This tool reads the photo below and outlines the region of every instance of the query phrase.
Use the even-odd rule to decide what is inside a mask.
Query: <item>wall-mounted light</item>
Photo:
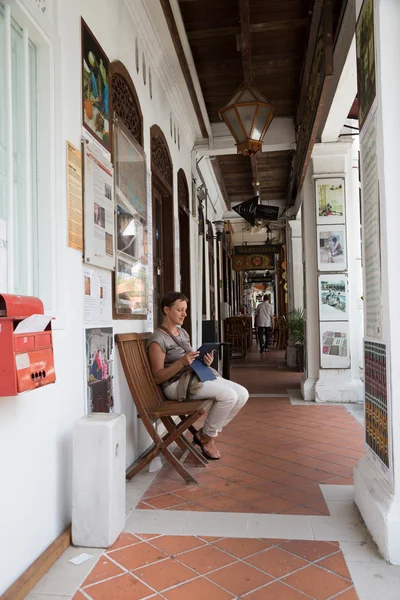
[[[218,241],[222,239],[222,235],[224,230],[225,223],[226,222],[222,220],[218,220],[213,222],[213,224],[215,227],[216,232],[216,236],[210,236],[208,233],[206,236],[207,241],[210,239],[214,239],[218,240]]]

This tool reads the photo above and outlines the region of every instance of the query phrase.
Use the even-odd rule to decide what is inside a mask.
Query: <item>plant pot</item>
[[[304,370],[304,346],[302,345],[297,345],[295,346],[296,356],[296,367],[298,371],[303,372]]]

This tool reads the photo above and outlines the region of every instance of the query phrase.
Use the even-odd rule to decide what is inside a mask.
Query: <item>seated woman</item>
[[[192,349],[188,333],[181,327],[187,313],[187,299],[181,292],[170,292],[161,299],[161,311],[163,315],[163,326],[155,331],[149,339],[147,344],[150,363],[154,379],[157,384],[161,384],[166,397],[171,400],[180,400],[180,393],[179,384],[188,372],[194,373],[189,367],[199,354]],[[201,382],[195,377],[194,384],[190,385],[187,399],[194,400],[213,398],[215,402],[210,410],[202,429],[198,431],[193,442],[200,446],[204,455],[207,459],[216,460],[220,459],[221,455],[215,444],[215,439],[220,431],[233,419],[245,404],[249,396],[248,391],[242,386],[229,380],[224,379],[216,371],[216,380]],[[209,367],[213,361],[213,353],[204,355],[203,361]]]

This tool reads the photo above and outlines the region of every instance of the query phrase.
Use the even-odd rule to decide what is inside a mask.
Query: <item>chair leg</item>
[[[153,445],[140,455],[138,458],[128,470],[126,473],[126,478],[129,480],[133,478],[137,474],[155,458],[161,453],[161,445],[157,444],[153,444]]]
[[[162,448],[162,452],[165,457],[168,461],[188,484],[190,483],[198,485],[198,482],[181,463],[171,452],[167,446]]]
[[[196,449],[186,438],[183,433],[176,441],[179,447],[184,451],[189,451],[196,459],[199,462],[204,466],[207,466],[209,463],[207,459],[201,454]],[[161,420],[164,424],[168,432],[171,433],[176,429],[176,425],[171,417],[163,417]],[[197,430],[192,426],[188,428],[190,429],[194,436]],[[181,424],[183,421],[181,418]]]

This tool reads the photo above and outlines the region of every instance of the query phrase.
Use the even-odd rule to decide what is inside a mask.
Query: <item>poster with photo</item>
[[[321,364],[321,368],[347,368],[350,366],[349,351],[349,326],[348,322],[320,322],[320,342],[321,354],[320,358]]]
[[[82,51],[82,111],[83,125],[107,151],[111,151],[110,136],[109,97],[109,60],[84,20],[82,18],[81,23]]]
[[[332,178],[330,179],[318,179],[315,181],[316,191],[316,196],[317,224],[345,224],[345,182],[343,178]]]
[[[357,66],[358,95],[359,105],[359,125],[361,130],[374,102],[376,95],[375,47],[374,40],[374,19],[373,0],[364,0],[363,4],[360,11],[356,27],[356,44]]]
[[[86,353],[87,393],[87,413],[98,412],[109,413],[114,411],[113,388],[113,359],[114,355],[113,334],[113,330],[111,327],[103,328],[89,328],[85,330]]]
[[[115,188],[116,198],[116,225],[115,229],[116,243],[115,305],[116,316],[124,315],[139,318],[147,318],[148,309],[149,289],[148,271],[149,261],[148,233],[149,229],[148,219],[149,211],[146,192],[147,177],[145,154],[122,123],[118,119],[114,128],[114,146],[116,157]]]
[[[84,319],[85,325],[107,325],[112,323],[112,305],[111,282],[111,275],[110,271],[84,265],[83,269],[84,283]]]
[[[84,192],[84,251],[85,263],[111,270],[115,269],[114,234],[114,209],[113,186],[113,166],[92,143],[88,142],[84,144],[84,175],[85,179]]]
[[[321,321],[344,321],[348,319],[348,280],[346,275],[338,274],[324,274],[319,276],[319,312]]]
[[[331,227],[323,226],[317,226],[318,246],[318,271],[342,271],[346,270],[347,266],[346,237],[345,225],[332,225]]]

